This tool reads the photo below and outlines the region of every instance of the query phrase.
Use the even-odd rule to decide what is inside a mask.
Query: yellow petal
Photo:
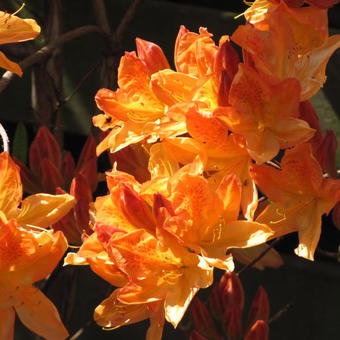
[[[56,222],[69,212],[69,210],[73,207],[74,203],[74,197],[68,194],[60,195],[39,194],[35,194],[28,197],[22,201],[21,209],[19,214],[16,218],[19,225],[30,225],[42,227],[47,227],[51,225]]]
[[[0,28],[1,26],[0,35],[0,44],[5,44],[24,41],[34,39],[40,32],[40,27],[35,20],[31,19],[22,19],[14,15],[4,12],[0,11]]]
[[[13,217],[17,208],[22,197],[22,187],[19,170],[7,152],[0,153],[0,174],[1,178],[0,185],[0,209],[8,219]]]
[[[18,75],[18,76],[22,76],[23,73],[21,68],[17,63],[13,62],[7,58],[4,54],[5,53],[0,52],[0,67],[12,72]]]
[[[22,288],[17,298],[19,303],[14,307],[22,323],[33,332],[49,340],[63,340],[68,337],[68,333],[60,319],[59,313],[53,304],[43,293],[33,286],[29,286]]]

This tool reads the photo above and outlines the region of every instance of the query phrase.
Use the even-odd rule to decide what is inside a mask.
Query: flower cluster
[[[77,252],[69,252],[64,260],[64,265],[89,265],[92,271],[117,288],[94,310],[94,318],[98,325],[111,329],[149,319],[148,340],[161,339],[165,319],[176,328],[197,292],[212,285],[214,267],[225,271],[222,282],[212,290],[210,303],[223,314],[225,332],[231,339],[243,336],[248,340],[268,338],[268,302],[264,291],[260,290],[252,306],[247,329],[242,329],[243,290],[233,272],[235,259],[248,264],[263,248],[267,240],[298,231],[299,243],[295,253],[312,261],[320,236],[322,215],[327,214],[340,200],[340,180],[336,178],[335,158],[336,138],[332,132],[322,132],[315,112],[309,100],[325,82],[325,70],[329,58],[340,45],[340,35],[328,37],[327,8],[339,1],[333,0],[256,0],[244,14],[247,22],[230,35],[221,37],[217,45],[206,28],[200,28],[197,34],[181,26],[174,49],[175,71],[170,65],[161,48],[156,44],[136,38],[137,52],[126,52],[119,63],[118,90],[100,89],[95,97],[98,108],[104,112],[93,118],[93,124],[106,133],[97,148],[97,155],[109,150],[112,167],[106,174],[107,194],[91,200],[99,179],[92,137],[87,141],[77,165],[69,153],[62,157],[59,145],[46,128],[41,128],[30,150],[29,168],[17,161],[17,166],[6,152],[0,155],[0,304],[0,338],[12,339],[15,310],[23,323],[34,332],[49,339],[65,339],[68,335],[53,305],[33,284],[49,275],[63,256],[68,244],[82,244]],[[20,41],[34,37],[39,30],[34,22],[2,13],[3,42]],[[196,328],[191,339],[204,339],[205,331],[197,320],[205,310],[195,297],[191,314]],[[255,264],[260,268],[281,266],[281,258],[272,248],[267,255]],[[19,167],[27,193],[35,193],[23,199]],[[15,39],[7,40],[18,22]],[[1,65],[20,74],[13,64]],[[242,59],[234,47],[235,43],[242,49]],[[230,300],[222,303],[225,296]]]
[[[172,70],[160,47],[142,39],[136,39],[137,52],[127,52],[122,58],[118,69],[118,90],[100,89],[95,96],[96,102],[103,113],[94,117],[93,123],[107,134],[97,148],[98,155],[107,149],[114,154],[138,144],[148,153],[149,177],[145,176],[142,184],[135,178],[132,163],[137,169],[139,160],[135,153],[129,153],[130,173],[120,171],[119,160],[107,174],[108,195],[97,198],[94,207],[94,233],[85,240],[78,253],[68,253],[65,264],[88,264],[94,272],[118,288],[96,308],[94,318],[100,326],[113,328],[149,318],[151,324],[146,339],[160,339],[164,320],[177,326],[196,292],[211,285],[213,267],[232,272],[234,249],[253,247],[278,236],[298,231],[299,243],[295,253],[312,261],[320,235],[322,215],[329,212],[340,199],[340,181],[330,177],[336,175],[333,167],[336,147],[326,156],[323,152],[334,140],[334,135],[322,133],[309,100],[325,82],[325,67],[330,56],[340,45],[340,36],[328,37],[326,10],[316,1],[309,1],[309,6],[302,6],[304,2],[257,0],[244,14],[247,21],[230,36],[222,36],[217,46],[207,28],[200,28],[198,35],[181,26],[175,45],[174,59],[176,70]],[[233,47],[234,42],[242,48],[243,61]],[[258,188],[266,196],[258,206]]]

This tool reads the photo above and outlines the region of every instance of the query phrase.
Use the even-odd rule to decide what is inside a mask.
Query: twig
[[[121,41],[124,34],[129,25],[135,16],[138,9],[140,7],[144,0],[134,0],[132,4],[129,7],[118,26],[115,31],[114,35],[114,39],[117,41]]]
[[[6,131],[2,125],[1,123],[0,126],[0,134],[3,144],[3,151],[5,152],[9,152],[9,139],[7,134]]]
[[[281,241],[281,237],[276,238],[271,244],[254,259],[248,264],[242,268],[237,272],[237,275],[239,275],[243,272],[250,268],[266,255],[275,245]]]
[[[291,302],[287,304],[281,309],[276,313],[268,320],[268,324],[269,324],[275,321],[280,318],[283,314],[285,314],[288,310],[293,304],[293,302]]]
[[[41,48],[37,51],[23,60],[23,61],[19,63],[22,69],[26,68],[42,61],[48,56],[58,47],[81,36],[85,35],[89,33],[97,32],[98,33],[102,33],[102,30],[98,26],[92,25],[88,25],[80,27],[61,35],[61,36],[50,43]],[[0,80],[0,93],[5,89],[13,78],[15,74],[9,71],[6,71]]]
[[[105,34],[110,35],[111,30],[109,22],[107,16],[105,4],[103,0],[92,0],[92,4],[97,24],[102,30]]]

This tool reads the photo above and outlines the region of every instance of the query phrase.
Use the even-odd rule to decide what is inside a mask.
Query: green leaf
[[[20,122],[17,125],[14,136],[12,147],[12,156],[13,156],[20,160],[23,164],[27,164],[28,145],[28,141],[27,130],[24,124]]]

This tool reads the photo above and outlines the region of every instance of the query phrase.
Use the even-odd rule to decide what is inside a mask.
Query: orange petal
[[[19,170],[17,166],[6,151],[0,154],[0,173],[1,177],[0,186],[0,210],[6,215],[8,220],[15,215],[17,208],[22,197],[22,187],[21,183]]]
[[[0,338],[3,340],[13,340],[14,338],[14,333],[15,317],[15,313],[13,308],[1,308],[0,311]]]
[[[131,305],[125,304],[117,300],[117,293],[120,291],[117,288],[111,295],[100,303],[96,308],[94,312],[94,319],[98,325],[106,328],[110,328],[114,329],[123,326],[139,322],[148,318],[150,313],[148,308],[148,304],[137,304]]]
[[[200,28],[198,34],[189,31],[183,26],[181,26],[176,42],[175,49],[175,63],[177,71],[198,76],[203,76],[212,72],[214,57],[217,51],[217,47],[211,38],[212,34],[209,33],[206,28]]]
[[[66,339],[69,335],[62,322],[60,319],[59,313],[51,301],[41,292],[36,288],[32,286],[26,286],[21,289],[17,297],[18,303],[15,307],[15,309],[22,323],[33,332],[45,338],[52,340],[61,340]]]
[[[18,63],[13,62],[7,58],[3,52],[0,52],[0,67],[12,72],[16,74],[21,77],[23,73],[21,68]]]
[[[164,69],[170,68],[169,64],[161,48],[157,45],[151,42],[138,38],[136,38],[136,42],[138,57],[145,63],[149,70],[150,74],[152,74]]]
[[[39,194],[35,194],[28,197],[22,201],[20,212],[16,218],[19,225],[31,225],[41,227],[47,227],[51,225],[56,222],[69,212],[69,210],[73,207],[74,203],[74,197],[68,194],[60,195]]]
[[[40,32],[40,27],[35,20],[31,19],[22,19],[14,15],[4,12],[0,12],[0,24],[2,28],[0,35],[0,44],[4,44],[29,40],[34,39]]]
[[[191,100],[198,86],[197,78],[189,74],[182,73],[178,72],[168,69],[157,72],[151,76],[151,88],[153,92],[157,97],[160,101],[170,106],[180,102],[192,101]]]

